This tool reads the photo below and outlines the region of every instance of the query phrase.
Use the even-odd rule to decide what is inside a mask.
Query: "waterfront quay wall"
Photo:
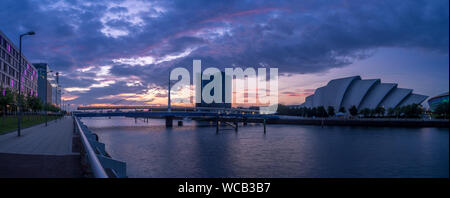
[[[290,118],[280,117],[280,119],[272,119],[267,121],[268,124],[285,124],[308,125],[320,125],[343,126],[357,126],[380,127],[414,127],[419,128],[424,127],[428,127],[449,128],[449,120],[441,119],[428,120],[422,119],[385,119],[381,118],[367,119],[357,119],[321,118],[296,118],[288,117]]]
[[[449,128],[450,124],[449,120],[441,119],[433,119],[429,120],[421,119],[394,119],[376,118],[370,119],[360,118],[356,119],[336,118],[307,118],[291,116],[279,116],[279,119],[267,119],[266,122],[268,124],[278,124],[301,125],[308,125],[331,126],[356,126],[379,127],[411,127],[415,128],[430,127],[445,128]],[[218,120],[225,122],[233,122],[256,123],[262,123],[265,121],[262,119],[254,119],[232,118],[221,118]],[[215,120],[213,119],[201,119],[204,120]]]

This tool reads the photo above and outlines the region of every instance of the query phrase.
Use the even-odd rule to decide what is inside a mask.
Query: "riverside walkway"
[[[50,122],[45,127],[45,123],[30,127],[22,130],[22,136],[18,137],[16,132],[8,133],[0,136],[0,177],[82,177],[79,152],[72,151],[77,150],[72,143],[74,138],[73,129],[73,121],[71,117],[65,117],[59,120]]]

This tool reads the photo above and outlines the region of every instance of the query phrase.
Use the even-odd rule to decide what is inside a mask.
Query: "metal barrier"
[[[115,160],[110,158],[109,154],[105,150],[105,144],[98,142],[98,136],[94,133],[90,132],[90,130],[80,121],[78,117],[73,116],[74,124],[74,128],[79,134],[81,143],[82,143],[85,157],[94,177],[97,178],[123,177],[126,177],[126,164],[123,162]]]

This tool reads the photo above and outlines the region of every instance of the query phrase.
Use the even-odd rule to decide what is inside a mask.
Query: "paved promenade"
[[[6,134],[0,136],[0,153],[30,154],[53,155],[63,155],[72,154],[73,121],[72,121],[71,117],[66,117],[56,122],[54,121],[49,122],[47,127],[43,124],[24,129],[22,129],[22,133],[20,137],[17,136],[17,132],[13,132]]]
[[[60,120],[49,122],[47,127],[43,124],[38,125],[28,128],[22,130],[22,134],[19,138],[16,132],[0,135],[0,177],[58,177],[82,177],[82,174],[79,153],[72,152],[73,126],[73,121],[71,117],[65,117]]]

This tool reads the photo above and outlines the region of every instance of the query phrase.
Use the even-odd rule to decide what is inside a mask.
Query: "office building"
[[[15,46],[11,40],[0,30],[0,81],[1,89],[4,90],[8,88],[17,93],[19,89],[19,71],[23,72],[22,73],[21,77],[21,93],[26,96],[38,96],[37,88],[38,74],[36,69],[27,59],[23,54],[19,58],[19,48]],[[22,65],[19,65],[20,58],[22,59]]]
[[[38,93],[39,97],[43,103],[49,103],[56,106],[60,106],[61,102],[61,88],[59,85],[59,79],[58,72],[52,72],[48,64],[46,63],[33,63],[33,64],[38,71],[39,75],[38,86]]]

